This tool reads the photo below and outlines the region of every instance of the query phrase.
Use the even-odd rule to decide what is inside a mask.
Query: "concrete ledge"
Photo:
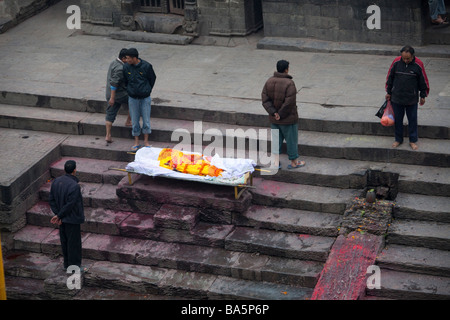
[[[122,31],[113,32],[109,35],[113,39],[120,40],[137,42],[156,43],[161,44],[182,45],[186,45],[192,42],[193,37],[174,34],[151,33],[147,32],[120,30]]]
[[[320,40],[305,38],[269,37],[265,37],[258,42],[257,47],[259,49],[295,51],[312,52],[335,53],[361,54],[378,55],[391,55],[398,56],[401,46],[396,46],[361,43],[343,42],[337,42]],[[450,58],[450,45],[428,45],[430,46],[416,47],[415,48],[417,56],[426,57]]]

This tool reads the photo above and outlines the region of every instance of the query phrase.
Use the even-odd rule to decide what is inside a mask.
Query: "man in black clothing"
[[[150,96],[156,80],[156,75],[151,64],[140,58],[137,49],[133,48],[129,48],[126,53],[127,61],[123,68],[124,76],[124,81],[127,89],[130,114],[132,122],[132,135],[134,138],[134,146],[132,147],[132,151],[136,151],[141,147],[139,143],[139,137],[142,133],[144,136],[144,146],[149,146],[149,135],[151,132],[150,120],[151,108],[151,98]],[[140,118],[142,118],[143,126],[140,125]]]
[[[422,107],[425,103],[425,99],[429,93],[430,87],[423,62],[415,56],[415,50],[410,46],[406,46],[401,49],[401,55],[394,60],[388,72],[386,83],[386,99],[391,101],[394,113],[395,125],[395,140],[391,147],[396,148],[403,143],[403,119],[406,112],[408,120],[408,126],[410,146],[414,150],[418,149],[417,140],[418,142],[418,101]]]
[[[82,194],[78,178],[75,176],[76,172],[76,162],[73,160],[68,160],[65,164],[64,169],[66,174],[55,179],[51,186],[49,198],[50,207],[55,215],[51,220],[51,223],[59,225],[59,230],[60,238],[64,260],[64,269],[67,269],[70,265],[75,265],[81,268],[81,253],[82,249],[81,242],[81,225],[85,220]]]

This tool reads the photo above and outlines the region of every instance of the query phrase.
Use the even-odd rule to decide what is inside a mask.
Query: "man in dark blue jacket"
[[[55,215],[51,220],[51,223],[59,225],[59,230],[60,238],[64,260],[64,270],[70,266],[75,265],[81,268],[81,253],[82,249],[81,242],[81,225],[85,220],[82,194],[78,178],[75,176],[76,172],[76,162],[73,160],[68,160],[65,164],[64,169],[66,174],[55,179],[51,186],[49,198],[50,207]]]
[[[390,100],[394,111],[395,129],[395,140],[391,147],[396,148],[403,142],[403,119],[406,112],[408,120],[409,141],[412,149],[417,151],[418,131],[418,100],[421,106],[425,104],[425,98],[428,96],[430,88],[423,62],[415,56],[415,50],[410,46],[406,46],[401,49],[401,56],[396,58],[391,65],[387,76],[386,85],[386,100]]]
[[[136,151],[140,148],[139,139],[140,133],[144,134],[144,146],[149,146],[149,142],[148,139],[151,132],[150,122],[151,104],[151,99],[150,95],[154,86],[156,79],[155,73],[151,64],[140,58],[137,49],[133,48],[129,48],[126,53],[127,61],[123,68],[124,76],[124,81],[127,89],[130,114],[132,122],[132,136],[134,137],[135,141],[132,151]],[[141,129],[140,119],[142,116],[143,124]]]

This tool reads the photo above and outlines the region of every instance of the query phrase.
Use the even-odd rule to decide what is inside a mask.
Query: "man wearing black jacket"
[[[60,238],[64,260],[64,270],[70,266],[75,265],[81,268],[81,262],[82,258],[81,253],[82,249],[81,240],[81,225],[85,220],[83,202],[81,191],[78,178],[75,176],[76,172],[76,162],[73,160],[68,160],[65,164],[64,169],[66,174],[55,179],[51,186],[49,198],[50,207],[55,215],[51,220],[51,223],[59,225],[59,230]]]
[[[397,148],[403,141],[403,119],[406,111],[408,121],[409,141],[412,149],[417,151],[418,131],[418,125],[417,116],[419,95],[420,97],[420,105],[425,105],[425,99],[430,91],[428,79],[422,61],[415,56],[413,47],[406,46],[401,49],[401,56],[396,58],[391,65],[387,76],[386,87],[386,100],[390,100],[394,111],[395,127],[395,140],[391,147]]]
[[[151,106],[151,99],[150,95],[154,86],[156,79],[155,73],[151,64],[144,60],[139,58],[139,54],[136,48],[129,48],[126,54],[127,62],[123,69],[125,82],[129,98],[129,107],[132,124],[132,136],[134,137],[135,141],[132,151],[136,151],[140,148],[139,139],[140,133],[144,134],[144,146],[149,146],[149,142],[148,139],[151,132],[150,122]],[[143,124],[141,129],[140,120],[141,116]]]

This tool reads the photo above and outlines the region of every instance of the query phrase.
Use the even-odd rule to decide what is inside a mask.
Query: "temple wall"
[[[422,38],[427,4],[426,0],[381,0],[375,1],[369,0],[263,0],[263,9],[264,31],[265,36],[282,37],[314,38],[324,40],[358,42],[398,45],[408,43],[412,45],[422,45]],[[368,7],[375,4],[380,8],[381,29],[369,29],[366,24],[366,20],[372,15],[366,11]]]
[[[407,43],[415,46],[424,44],[424,30],[429,25],[428,8],[428,0],[380,0],[376,1],[370,0],[199,0],[191,1],[197,9],[198,28],[195,35],[245,36],[263,27],[265,36],[274,37],[313,38],[322,40],[352,42],[401,45]],[[124,7],[121,3],[134,3],[134,10],[139,7],[140,0],[80,0],[83,22],[108,25],[119,27],[121,11]],[[367,19],[373,14],[367,12],[367,8],[375,3],[380,9],[380,17],[381,29],[369,29],[366,24]]]

